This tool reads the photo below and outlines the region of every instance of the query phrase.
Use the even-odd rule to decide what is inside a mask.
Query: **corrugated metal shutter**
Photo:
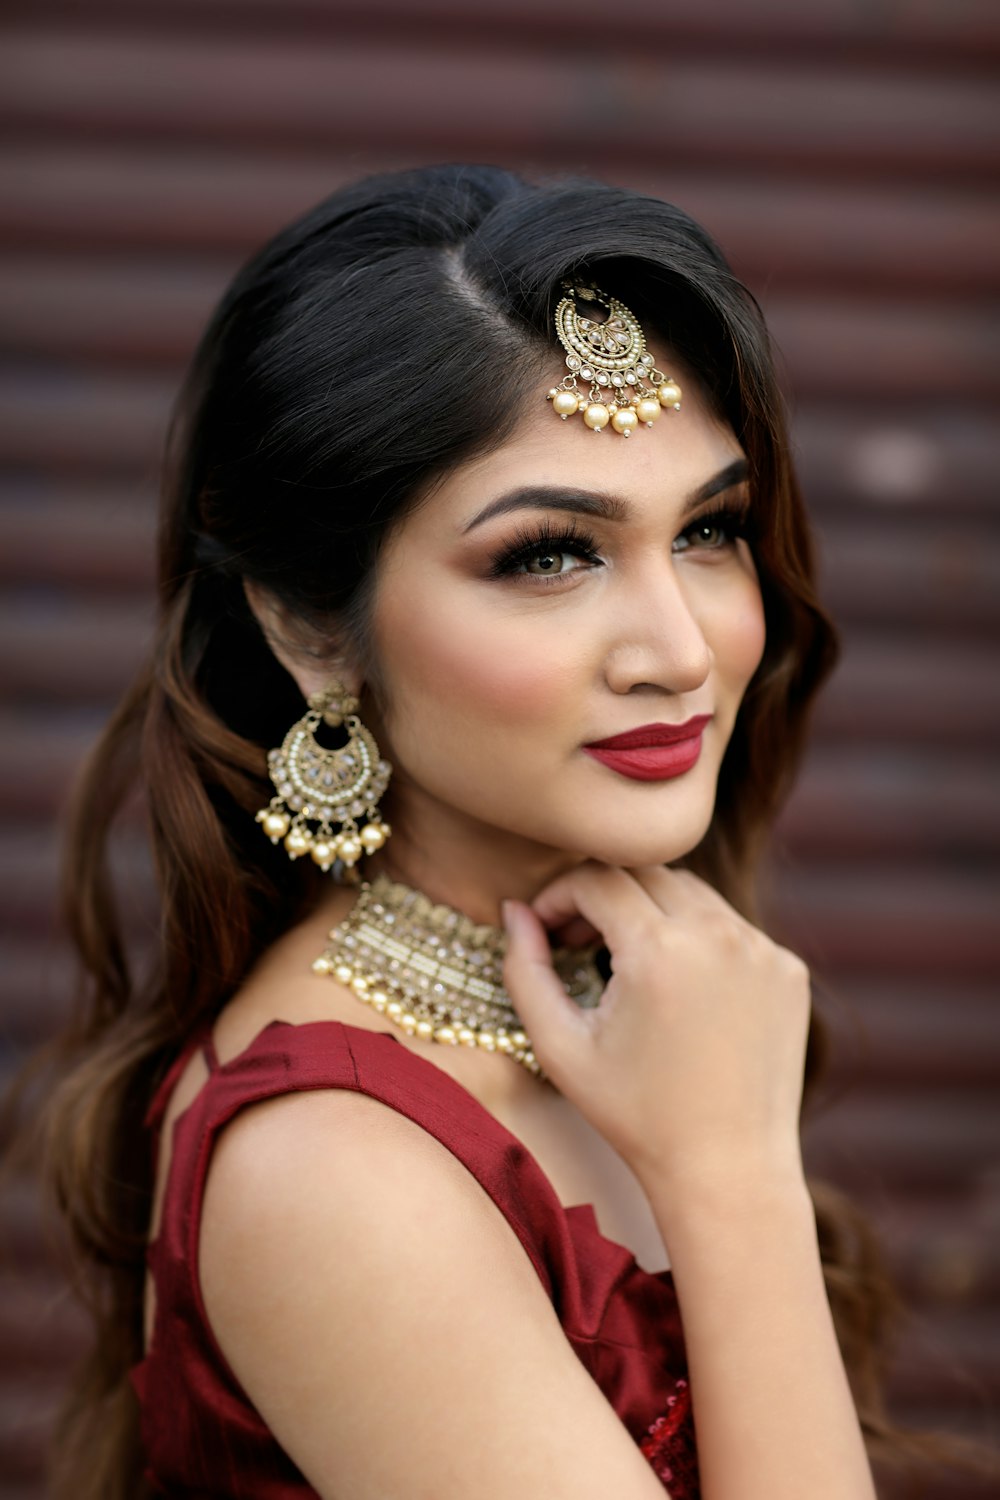
[[[1000,1365],[1000,1175],[997,1104],[1000,808],[996,762],[1000,725],[995,659],[1000,613],[995,477],[1000,469],[997,342],[1000,11],[992,1],[707,0],[685,7],[615,7],[595,1],[373,0],[359,8],[322,0],[186,0],[8,4],[0,66],[0,285],[0,561],[2,1044],[7,1065],[54,1028],[67,1003],[69,958],[53,924],[58,815],[73,768],[130,675],[149,626],[155,473],[167,407],[203,319],[240,258],[284,221],[343,181],[374,167],[444,159],[493,159],[544,171],[574,168],[665,195],[705,220],[766,306],[788,367],[802,469],[823,545],[827,595],[846,632],[846,657],[821,713],[805,776],[781,825],[774,901],[780,924],[816,966],[839,1049],[828,1102],[807,1133],[810,1161],[869,1205],[917,1311],[895,1366],[896,1410],[915,1420],[983,1432]],[[34,1498],[51,1405],[81,1329],[42,1245],[29,1185],[7,1203],[7,1232],[32,1269],[7,1280],[0,1303],[0,1496]],[[933,1496],[973,1493],[952,1479]]]

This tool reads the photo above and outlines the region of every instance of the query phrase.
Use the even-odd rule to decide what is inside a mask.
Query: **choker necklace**
[[[507,940],[503,929],[477,923],[450,907],[434,903],[412,888],[381,875],[361,885],[358,901],[343,921],[330,931],[328,948],[312,965],[314,972],[329,975],[408,1034],[428,1042],[473,1047],[507,1054],[538,1076],[544,1076],[503,984],[502,966]],[[595,949],[554,949],[552,962],[570,997],[585,1008],[597,1005],[605,983],[594,963]]]

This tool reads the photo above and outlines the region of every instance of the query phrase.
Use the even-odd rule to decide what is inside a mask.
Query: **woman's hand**
[[[777,1172],[801,1176],[798,1123],[809,1012],[809,977],[806,965],[735,912],[719,894],[696,876],[658,866],[626,871],[589,862],[550,884],[528,907],[519,902],[504,903],[509,945],[504,980],[546,1074],[623,1157],[644,1185],[742,1181],[750,1185]],[[584,1011],[567,997],[552,968],[546,930],[578,939],[588,926],[601,935],[612,956],[613,974],[597,1008]]]

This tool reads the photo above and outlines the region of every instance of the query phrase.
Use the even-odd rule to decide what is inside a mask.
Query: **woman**
[[[98,1349],[80,1384],[60,1452],[66,1494],[175,1495],[584,1497],[857,1500],[874,1492],[861,1429],[881,1426],[868,1346],[878,1313],[838,1219],[825,1233],[849,1373],[834,1333],[797,1131],[810,1005],[806,968],[753,925],[753,861],[800,752],[808,703],[833,658],[832,635],[814,596],[809,547],[761,316],[702,229],[663,202],[588,183],[534,187],[500,170],[456,166],[370,179],[337,194],[274,240],[240,273],[211,322],[188,378],[173,431],[162,528],[159,632],[149,662],[99,747],[81,795],[70,876],[72,918],[93,991],[53,1113],[52,1169],[80,1244],[104,1287]],[[148,804],[163,907],[154,966],[132,979],[103,861],[114,813],[138,786]]]

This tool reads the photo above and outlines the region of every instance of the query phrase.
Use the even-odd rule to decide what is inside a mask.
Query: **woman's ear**
[[[292,677],[306,700],[329,685],[333,679],[339,680],[353,696],[359,696],[362,682],[361,674],[347,656],[338,651],[336,640],[326,638],[320,643],[314,631],[290,613],[286,607],[265,589],[252,580],[244,579],[243,586],[248,604],[274,656]]]

